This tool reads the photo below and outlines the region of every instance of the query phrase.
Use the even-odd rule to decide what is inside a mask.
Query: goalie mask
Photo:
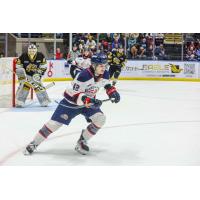
[[[37,48],[34,44],[30,44],[32,45],[29,45],[28,50],[28,55],[30,58],[31,60],[32,58],[32,61],[37,53]]]

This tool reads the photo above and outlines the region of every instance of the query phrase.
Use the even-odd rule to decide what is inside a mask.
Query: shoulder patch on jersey
[[[90,73],[89,73],[88,69],[84,69],[86,70],[82,70],[79,74],[77,78],[77,80],[81,82],[85,82],[91,79],[92,78],[93,78],[92,74]]]

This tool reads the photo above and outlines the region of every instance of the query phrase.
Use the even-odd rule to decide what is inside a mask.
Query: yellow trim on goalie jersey
[[[158,81],[185,81],[196,82],[200,82],[200,78],[169,78],[153,77],[120,77],[119,80],[143,80]],[[44,78],[43,80],[44,82],[59,81],[71,81],[74,79],[70,78]]]

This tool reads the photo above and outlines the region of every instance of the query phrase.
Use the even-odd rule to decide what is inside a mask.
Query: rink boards
[[[126,64],[126,65],[122,70],[120,77],[120,80],[157,80],[182,81],[200,81],[200,63],[196,62],[174,61],[141,61],[129,60]],[[68,65],[66,60],[48,60],[47,65],[47,70],[44,77],[44,81],[58,81],[71,80],[71,77],[69,72],[70,66]]]

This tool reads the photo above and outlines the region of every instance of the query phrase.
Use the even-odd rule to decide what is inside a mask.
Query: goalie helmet
[[[28,47],[28,54],[31,59],[33,59],[37,52],[37,48],[36,45],[32,44],[31,43]]]

